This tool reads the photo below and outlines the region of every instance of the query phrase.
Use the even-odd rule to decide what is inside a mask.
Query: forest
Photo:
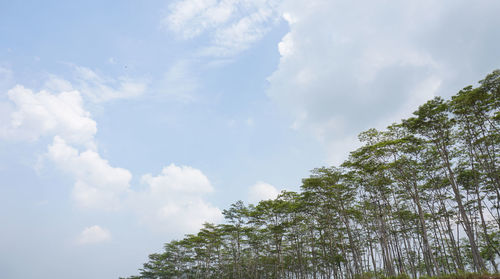
[[[225,222],[220,224],[207,223],[195,234],[187,234],[183,239],[167,242],[161,253],[154,253],[133,278],[326,278],[342,279],[394,277],[417,278],[472,272],[480,274],[498,274],[500,253],[500,70],[495,70],[475,86],[467,86],[449,99],[435,97],[419,107],[410,118],[392,124],[383,130],[370,129],[359,134],[361,147],[351,152],[347,160],[340,166],[315,168],[302,182],[299,192],[283,191],[275,200],[264,200],[255,205],[238,201],[223,211]]]

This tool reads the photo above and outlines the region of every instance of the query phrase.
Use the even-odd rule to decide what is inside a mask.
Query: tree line
[[[162,252],[149,255],[149,260],[134,278],[321,278],[346,279],[406,275],[413,278],[465,272],[498,272],[498,261],[500,257],[500,171],[499,167],[500,133],[500,70],[496,70],[480,81],[477,87],[468,86],[447,100],[437,97],[420,106],[411,117],[389,126],[383,130],[370,129],[358,135],[363,146],[352,152],[342,166],[314,168],[309,178],[302,179],[301,192],[283,191],[275,200],[264,200],[255,205],[236,202],[223,212],[225,224],[204,224],[198,233],[186,235],[183,239],[166,243]]]

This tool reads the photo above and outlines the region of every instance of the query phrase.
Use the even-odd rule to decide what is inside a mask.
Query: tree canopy
[[[407,275],[413,278],[463,272],[498,272],[497,262],[500,257],[500,70],[496,70],[480,81],[478,87],[468,86],[447,100],[437,97],[420,106],[412,117],[393,124],[382,130],[370,129],[360,134],[361,147],[351,152],[349,157],[340,167],[321,167],[313,170],[308,178],[303,178],[300,192],[284,191],[274,200],[264,200],[255,205],[236,202],[223,212],[226,222],[222,224],[205,224],[198,233],[165,244],[163,252],[150,255],[148,261],[134,278],[325,278],[344,279],[385,276]]]

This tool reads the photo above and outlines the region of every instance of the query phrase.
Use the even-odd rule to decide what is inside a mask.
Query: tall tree
[[[454,197],[458,207],[470,245],[475,269],[478,271],[486,270],[484,263],[475,240],[471,223],[464,206],[462,197],[459,186],[457,183],[455,173],[453,170],[453,163],[454,155],[452,151],[454,141],[453,130],[455,124],[454,120],[449,118],[448,111],[448,105],[442,98],[436,97],[420,107],[414,113],[416,116],[405,121],[405,126],[432,143],[439,154],[449,182],[454,194]]]

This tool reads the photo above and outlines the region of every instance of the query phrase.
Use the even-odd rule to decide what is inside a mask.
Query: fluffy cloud
[[[11,102],[4,104],[6,110],[2,113],[8,121],[2,122],[0,129],[0,137],[12,140],[30,140],[34,141],[44,136],[54,136],[52,144],[48,146],[47,157],[53,161],[57,166],[74,177],[75,181],[72,196],[78,206],[85,208],[116,209],[120,207],[122,198],[128,191],[131,178],[130,172],[124,169],[111,167],[107,161],[98,154],[94,138],[97,131],[97,124],[91,117],[89,112],[85,110],[82,98],[78,91],[72,90],[73,86],[68,82],[53,76],[47,82],[45,86],[54,90],[68,90],[55,95],[45,90],[35,93],[31,90],[19,85],[8,91],[8,96]],[[88,150],[79,152],[74,146],[82,146]]]
[[[97,225],[93,225],[95,226],[88,227],[83,230],[80,234],[77,239],[77,243],[82,245],[89,244],[93,244],[108,241],[111,239],[111,235],[109,231]]]
[[[142,177],[142,183],[147,187],[143,191],[134,193],[131,200],[132,206],[139,214],[141,219],[152,227],[167,231],[179,233],[189,231],[191,232],[199,229],[204,222],[218,222],[221,218],[221,211],[217,208],[206,202],[203,198],[204,195],[213,191],[213,187],[208,179],[201,171],[188,166],[177,166],[172,164],[164,168],[159,175],[155,176],[147,174]]]
[[[280,107],[294,118],[293,128],[315,135],[329,150],[329,162],[338,163],[357,145],[356,135],[361,131],[373,127],[382,128],[391,123],[407,116],[423,102],[436,95],[449,96],[468,84],[475,82],[495,68],[500,60],[500,32],[498,27],[500,20],[494,12],[500,8],[499,1],[483,0],[474,2],[446,0],[438,2],[429,0],[400,2],[383,0],[356,2],[341,0],[332,1],[274,0],[249,1],[241,0],[181,0],[172,4],[168,15],[163,22],[169,29],[185,38],[208,37],[211,41],[202,52],[212,55],[232,55],[247,48],[260,39],[281,18],[288,22],[290,30],[277,46],[281,57],[277,70],[269,77],[268,96]]]
[[[220,210],[206,202],[202,197],[214,190],[207,177],[199,170],[186,166],[178,167],[173,164],[164,168],[158,176],[147,174],[142,177],[142,183],[148,187],[145,191],[134,192],[130,187],[132,175],[128,170],[113,166],[98,153],[94,138],[97,131],[96,123],[85,109],[80,92],[73,90],[74,85],[53,75],[45,84],[45,88],[64,91],[58,94],[42,91],[35,93],[19,85],[7,92],[11,103],[2,103],[1,117],[10,120],[3,123],[0,130],[2,138],[36,140],[43,136],[53,136],[53,141],[48,147],[46,155],[57,167],[75,179],[71,197],[80,208],[107,210],[129,209],[154,226],[170,231],[192,231],[199,228],[206,221],[217,222],[221,217]],[[89,243],[109,239],[109,232],[97,226],[84,229],[80,237],[79,243]],[[88,79],[99,79],[93,72],[87,71]],[[85,151],[80,151],[78,147],[83,147]]]
[[[83,102],[79,91],[70,91],[57,94],[52,94],[47,91],[42,91],[35,93],[21,85],[17,85],[7,93],[11,102],[15,105],[15,108],[10,107],[10,112],[6,116],[6,121],[1,124],[0,131],[0,137],[11,139],[36,140],[41,136],[52,135],[58,135],[68,142],[90,146],[93,144],[93,138],[97,130],[95,121],[90,118],[90,113],[83,108]]]
[[[176,2],[170,6],[170,11],[166,18],[162,22],[171,30],[186,39],[193,38],[204,33],[210,33],[211,44],[201,51],[203,55],[228,56],[233,55],[248,48],[255,42],[262,38],[270,29],[279,17],[277,10],[280,1],[274,0],[259,0],[255,1],[239,0],[182,0]]]
[[[88,68],[79,66],[74,66],[77,83],[77,88],[94,102],[103,102],[115,99],[124,99],[137,97],[141,95],[146,91],[148,84],[148,80],[134,79],[127,77],[121,77],[116,79],[103,76]]]
[[[394,121],[407,116],[423,102],[435,95],[450,95],[469,83],[476,81],[495,68],[500,60],[500,54],[497,50],[500,46],[500,32],[498,27],[500,20],[494,12],[500,8],[500,2],[485,0],[472,3],[464,1],[407,1],[403,2],[365,1],[361,4],[348,1],[316,1],[306,4],[298,0],[284,0],[280,10],[289,24],[290,30],[283,38],[278,47],[281,57],[278,68],[269,78],[270,86],[268,96],[285,111],[289,112],[296,119],[292,127],[313,134],[329,148],[329,160],[338,163],[355,145],[356,134],[365,129],[372,127],[382,128]]]
[[[262,200],[264,200],[275,199],[280,193],[277,188],[270,184],[263,182],[257,182],[257,183],[250,187],[248,195],[248,202],[251,203],[255,204]]]
[[[111,209],[111,210],[118,209],[121,205],[121,201],[128,192],[130,181],[132,177],[131,173],[125,169],[113,167],[96,152],[91,150],[80,152],[76,149],[70,146],[61,138],[56,136],[53,142],[48,149],[48,157],[60,168],[73,176],[76,181],[74,185],[72,196],[78,205],[84,208]]]

